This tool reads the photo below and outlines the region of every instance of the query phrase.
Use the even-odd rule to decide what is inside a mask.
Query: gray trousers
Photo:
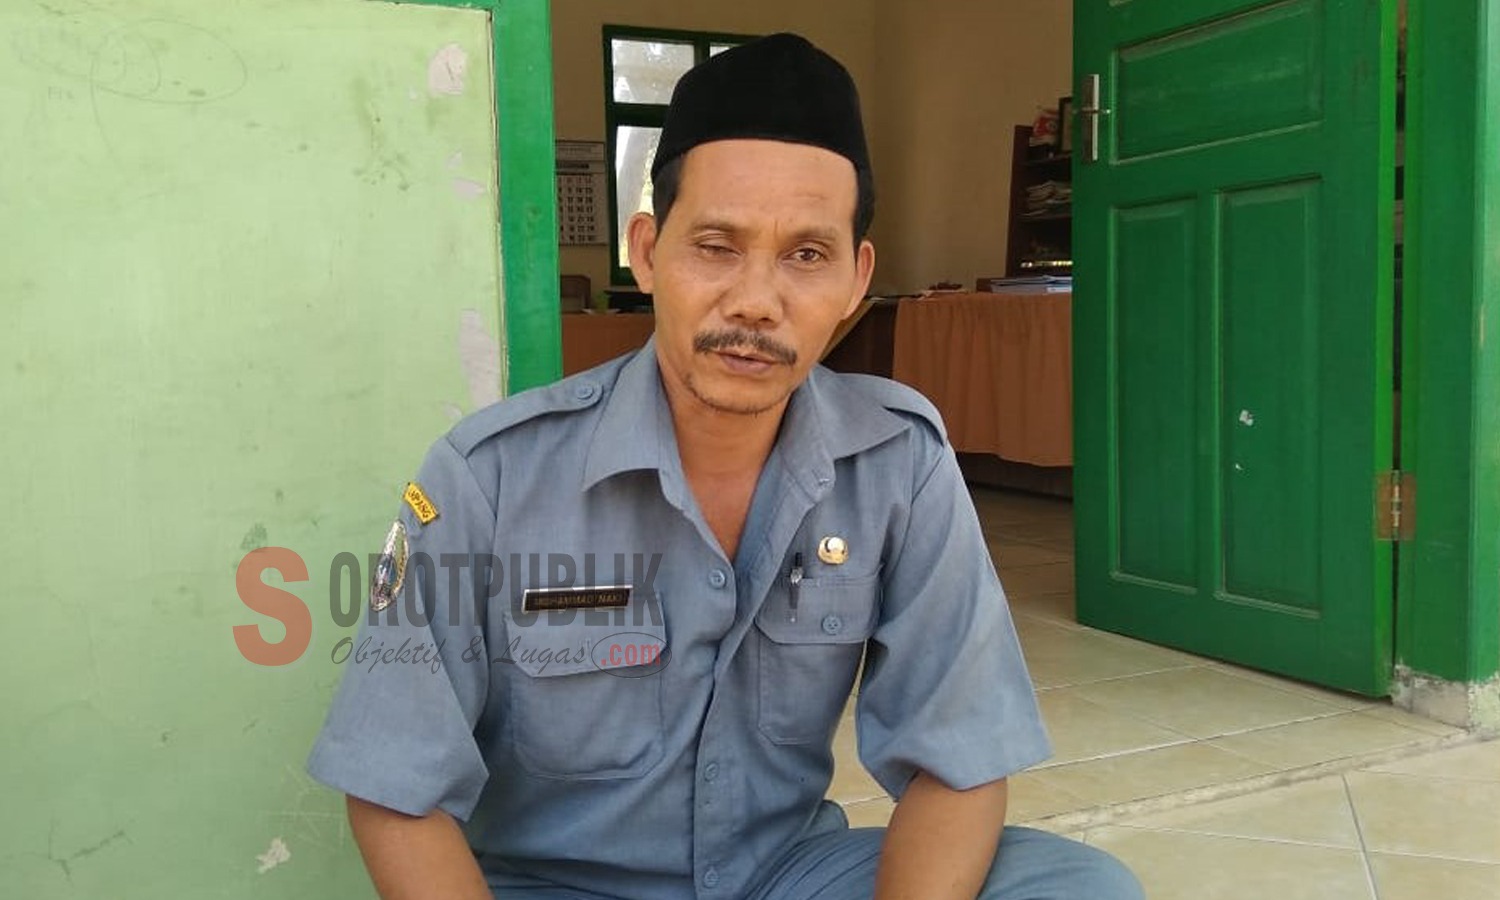
[[[1133,874],[1118,860],[1101,850],[1061,836],[1019,826],[1007,826],[979,900],[1144,900],[1144,892]],[[800,842],[781,858],[747,900],[869,900],[873,897],[877,865],[884,834],[883,828],[858,828],[823,833]],[[496,900],[606,900],[610,898],[555,887],[532,886],[501,888],[495,887]]]
[[[1051,833],[1017,826],[1007,826],[981,894],[981,900],[1143,900],[1144,894],[1136,878],[1122,863],[1103,851]],[[820,835],[800,843],[778,866],[754,896],[754,900],[868,900],[874,895],[875,873],[885,829],[863,828]]]

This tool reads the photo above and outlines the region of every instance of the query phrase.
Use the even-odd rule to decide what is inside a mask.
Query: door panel
[[[1320,4],[1314,0],[1298,0],[1267,6],[1118,49],[1115,80],[1119,90],[1119,158],[1123,160],[1317,122],[1321,116]]]
[[[1075,161],[1075,488],[1078,516],[1078,609],[1081,622],[1363,693],[1384,693],[1390,674],[1391,553],[1375,536],[1373,483],[1391,464],[1391,157],[1394,141],[1394,3],[1373,0],[1286,0],[1274,3],[1213,0],[1155,3],[1075,4],[1077,76],[1102,75],[1099,161]]]
[[[1195,292],[1192,278],[1196,204],[1191,200],[1175,200],[1115,211],[1116,261],[1122,293],[1132,296],[1153,294],[1156,302],[1117,309],[1118,358],[1116,448],[1119,518],[1116,528],[1119,552],[1116,568],[1121,575],[1189,589],[1199,581],[1193,538],[1198,526],[1193,494],[1179,490],[1183,479],[1194,473],[1197,419],[1193,399],[1198,366],[1194,349]]]
[[[1223,357],[1220,428],[1225,466],[1220,473],[1223,515],[1224,590],[1227,595],[1306,609],[1318,606],[1318,494],[1299,489],[1317,482],[1317,453],[1319,440],[1318,315],[1316,265],[1318,181],[1304,181],[1227,193],[1222,202],[1220,256]]]

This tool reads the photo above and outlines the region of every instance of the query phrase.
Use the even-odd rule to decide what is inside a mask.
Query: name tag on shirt
[[[554,610],[599,609],[626,608],[629,604],[633,586],[616,586],[552,588],[540,588],[526,589],[523,593],[522,606],[523,612],[537,612]]]

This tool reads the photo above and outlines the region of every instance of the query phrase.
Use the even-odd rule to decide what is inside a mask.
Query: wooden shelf
[[[1016,126],[1014,130],[1006,269],[1007,276],[1066,273],[1071,270],[1065,267],[1057,267],[1022,269],[1022,259],[1037,257],[1038,253],[1045,253],[1049,259],[1071,259],[1071,226],[1072,210],[1047,212],[1037,215],[1026,215],[1027,188],[1049,181],[1071,181],[1072,153],[1038,158],[1027,158],[1032,130],[1029,126]]]
[[[1065,164],[1071,164],[1072,154],[1062,154],[1047,157],[1029,158],[1023,160],[1023,165],[1030,167],[1050,167],[1059,166]],[[1028,135],[1028,147],[1029,145],[1029,133]]]

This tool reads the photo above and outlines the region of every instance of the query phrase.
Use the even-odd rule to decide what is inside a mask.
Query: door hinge
[[[1387,541],[1411,541],[1415,536],[1416,505],[1416,483],[1413,473],[1391,470],[1377,474],[1376,493],[1376,539]]]

